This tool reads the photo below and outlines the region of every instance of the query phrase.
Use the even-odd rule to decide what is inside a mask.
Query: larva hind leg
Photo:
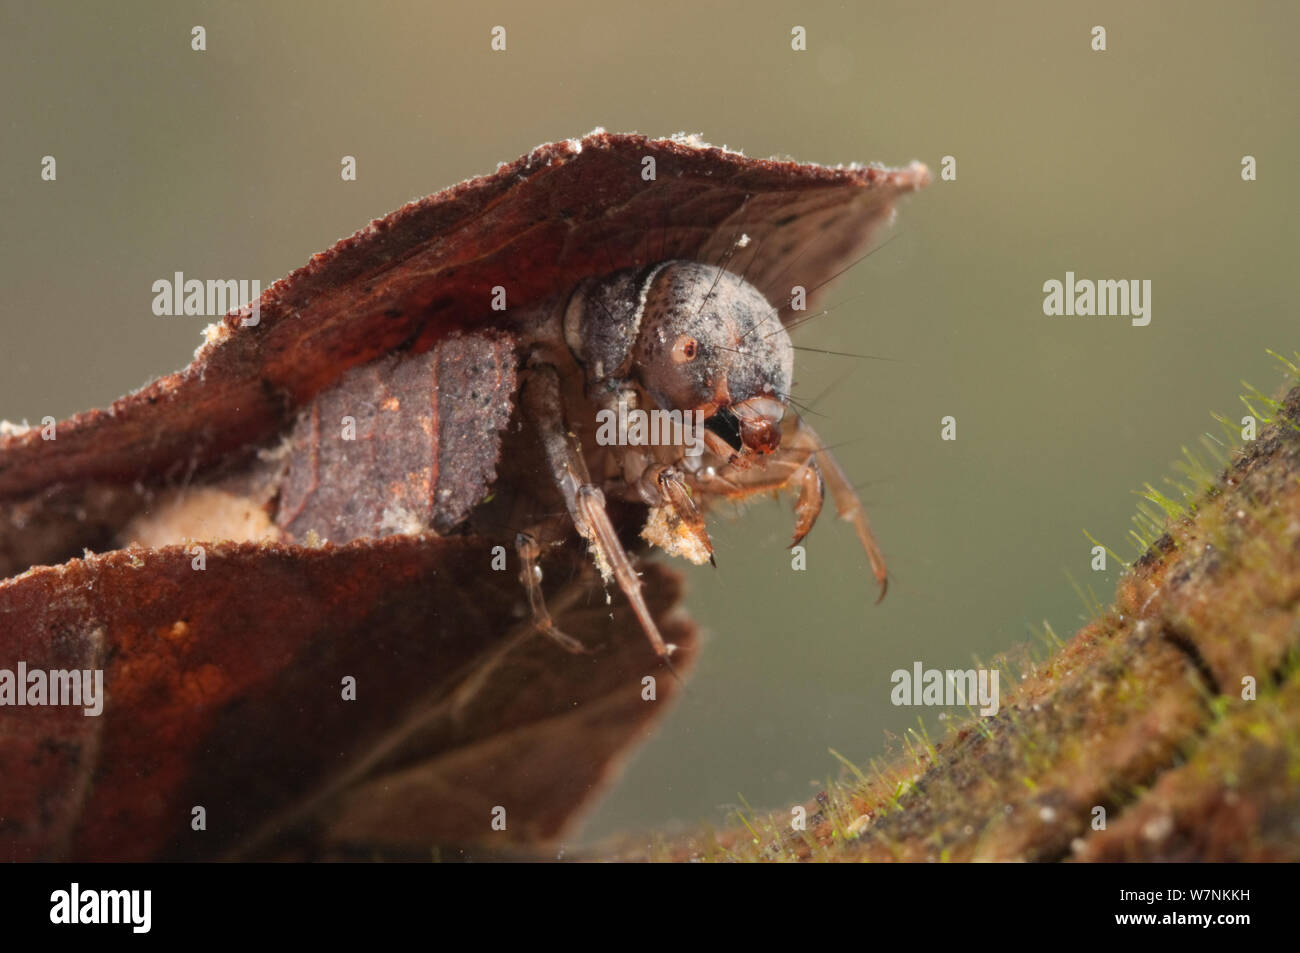
[[[522,386],[522,407],[527,418],[536,429],[545,451],[553,480],[562,494],[576,530],[588,541],[597,567],[606,581],[615,580],[629,601],[656,654],[666,659],[675,647],[664,641],[645,602],[641,589],[641,581],[619,539],[606,511],[604,493],[593,484],[576,439],[565,424],[558,371],[550,364],[534,364],[525,371]]]
[[[542,572],[538,562],[542,547],[534,535],[520,532],[516,536],[516,550],[521,563],[520,579],[527,593],[534,626],[537,631],[554,641],[567,651],[576,654],[582,654],[587,651],[579,641],[558,629],[547,609],[541,586]]]

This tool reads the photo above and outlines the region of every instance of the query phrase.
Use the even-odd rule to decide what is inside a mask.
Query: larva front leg
[[[521,390],[523,412],[538,433],[550,466],[552,477],[561,492],[576,529],[589,543],[597,566],[607,583],[612,576],[628,599],[657,655],[667,659],[675,647],[664,641],[645,602],[641,589],[641,582],[605,510],[604,494],[592,482],[576,439],[565,424],[559,377],[555,368],[548,364],[536,364],[527,368]]]
[[[651,509],[641,537],[672,555],[681,556],[697,564],[707,561],[716,567],[712,544],[703,515],[694,500],[684,474],[677,466],[654,465],[645,467],[636,485],[642,499]]]
[[[867,556],[880,589],[877,603],[883,600],[888,586],[888,572],[886,562],[856,491],[847,476],[813,429],[800,418],[792,427],[788,425],[780,448],[769,456],[761,459],[762,465],[751,469],[729,468],[711,479],[707,485],[712,493],[737,498],[767,490],[791,489],[797,493],[795,505],[796,522],[791,546],[796,545],[810,532],[821,512],[825,493],[828,488],[840,517],[853,526]]]
[[[863,504],[846,474],[812,428],[800,419],[787,445],[791,451],[805,453],[804,462],[789,476],[788,483],[799,487],[799,495],[796,501],[796,544],[810,530],[821,508],[824,487],[828,488],[840,518],[853,526],[867,556],[880,589],[877,603],[884,599],[888,585],[888,572],[885,559],[869,523]]]

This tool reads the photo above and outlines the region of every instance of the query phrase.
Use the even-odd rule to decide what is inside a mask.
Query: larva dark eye
[[[697,340],[689,335],[683,334],[678,337],[674,343],[671,354],[674,363],[679,364],[689,363],[696,358],[699,348]]]

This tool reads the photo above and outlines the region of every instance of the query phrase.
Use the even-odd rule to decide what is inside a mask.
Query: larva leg
[[[665,643],[644,600],[640,580],[606,513],[603,492],[592,484],[586,465],[575,438],[565,425],[558,372],[548,364],[532,365],[526,372],[522,387],[522,401],[524,412],[539,434],[551,469],[552,477],[563,496],[576,529],[589,543],[597,566],[605,580],[614,579],[628,599],[657,655],[666,659],[675,647]]]
[[[798,493],[795,505],[796,523],[791,546],[798,545],[812,528],[822,509],[824,498],[824,482],[814,456],[806,458],[804,462],[797,466],[789,480],[790,484],[798,485]]]
[[[715,491],[728,496],[741,497],[765,490],[796,489],[798,493],[795,504],[796,522],[792,545],[797,545],[812,528],[821,512],[825,490],[829,489],[840,518],[852,524],[866,553],[880,589],[877,604],[884,598],[888,584],[887,566],[859,498],[847,476],[810,426],[800,419],[795,426],[788,428],[779,449],[761,460],[762,468],[742,470],[715,478]]]
[[[674,540],[651,531],[651,526],[660,526],[655,520],[663,520],[662,531],[692,552],[691,561],[702,562],[705,557],[714,565],[713,548],[703,516],[696,505],[682,471],[674,466],[659,465],[646,468],[636,487],[642,498],[652,509],[651,522],[642,536],[668,551],[684,555],[673,544]]]
[[[547,609],[541,586],[542,572],[537,560],[542,549],[536,538],[527,533],[517,533],[516,538],[516,550],[521,562],[520,578],[527,592],[534,625],[537,631],[551,639],[567,651],[576,654],[582,654],[587,651],[579,641],[559,630],[555,625]]]
[[[808,452],[804,464],[796,469],[789,480],[798,484],[800,492],[796,506],[798,517],[796,528],[796,542],[811,529],[821,507],[823,485],[828,489],[841,519],[852,524],[866,553],[880,589],[877,603],[884,599],[888,585],[888,574],[885,559],[873,532],[860,499],[851,482],[829,450],[825,449],[819,437],[806,423],[800,420],[789,442],[790,449]]]

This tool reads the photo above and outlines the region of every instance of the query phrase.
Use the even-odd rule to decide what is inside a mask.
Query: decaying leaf
[[[643,641],[623,599],[611,601],[577,541],[549,547],[544,590],[556,626],[588,649],[574,656],[535,632],[515,563],[502,572],[499,547],[554,502],[534,436],[509,425],[518,403],[512,342],[533,309],[561,299],[584,277],[669,258],[718,261],[735,254],[749,281],[772,284],[794,263],[811,294],[850,262],[901,194],[925,184],[925,169],[828,168],[748,158],[681,139],[598,134],[544,146],[495,172],[403,207],[321,254],[211,329],[191,365],[99,410],[58,423],[56,439],[10,429],[0,440],[0,578],[0,649],[0,671],[103,670],[105,699],[97,717],[71,706],[0,707],[0,858],[250,858],[399,850],[420,856],[437,845],[534,843],[557,838],[673,696],[677,685]],[[644,568],[646,599],[682,674],[693,660],[692,627],[671,615],[680,587],[671,572]],[[355,405],[366,409],[345,462],[320,434]],[[611,500],[614,527],[631,549],[642,516]],[[491,308],[494,287],[509,295],[508,314]]]
[[[110,859],[257,857],[281,850],[407,848],[490,842],[492,809],[503,806],[507,825],[497,844],[551,840],[606,778],[609,766],[677,691],[619,604],[610,608],[582,553],[573,553],[573,578],[548,590],[552,612],[591,652],[574,656],[535,636],[492,574],[481,571],[488,555],[479,539],[398,536],[321,549],[247,544],[212,547],[201,572],[182,548],[117,552],[29,572],[0,586],[0,621],[7,668],[24,659],[28,671],[103,668],[107,700],[99,718],[70,706],[8,708],[0,724],[5,784],[0,787],[0,857]],[[678,597],[678,585],[667,571],[649,568],[655,611],[665,614]],[[686,622],[665,622],[682,647],[679,671],[689,667],[692,634]],[[645,677],[656,677],[656,700],[642,698]],[[194,808],[204,808],[207,830],[192,830]],[[355,679],[355,701],[343,698],[348,677]]]

